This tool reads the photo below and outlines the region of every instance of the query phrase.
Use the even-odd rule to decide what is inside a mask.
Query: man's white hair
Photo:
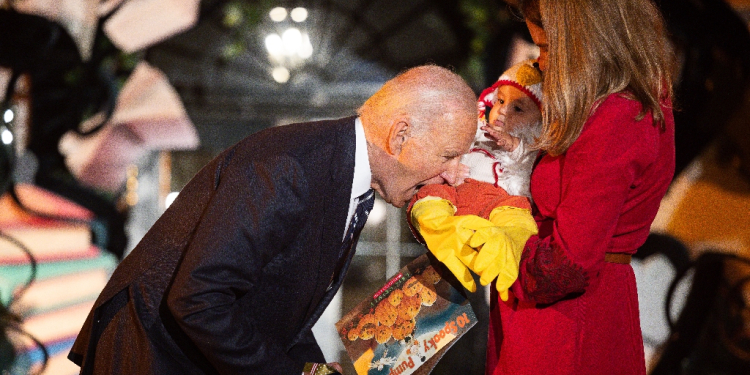
[[[424,65],[407,70],[387,82],[359,108],[358,113],[364,122],[374,124],[378,126],[386,126],[395,118],[399,116],[405,116],[411,120],[415,132],[421,133],[435,129],[434,125],[449,125],[453,123],[475,119],[477,115],[476,106],[476,96],[466,82],[457,74],[447,69],[434,65]]]

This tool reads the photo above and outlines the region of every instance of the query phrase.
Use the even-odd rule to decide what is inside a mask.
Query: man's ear
[[[404,119],[399,119],[392,124],[389,133],[387,145],[387,152],[392,155],[399,155],[403,149],[404,145],[410,136],[411,128],[410,124]]]

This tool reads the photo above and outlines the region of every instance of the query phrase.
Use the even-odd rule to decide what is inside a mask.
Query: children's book
[[[395,375],[428,374],[445,352],[476,323],[477,319],[465,294],[444,277],[450,275],[439,264],[432,266],[430,257],[425,253],[403,268],[370,297],[360,303],[335,325],[358,375]]]

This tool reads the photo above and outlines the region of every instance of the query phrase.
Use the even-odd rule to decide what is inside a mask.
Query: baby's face
[[[489,114],[489,125],[499,128],[508,133],[514,134],[526,127],[537,124],[541,121],[542,116],[539,108],[533,100],[522,91],[515,87],[510,85],[504,85],[498,88],[497,97],[493,105]]]

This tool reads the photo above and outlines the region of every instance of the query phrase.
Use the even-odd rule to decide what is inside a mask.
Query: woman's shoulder
[[[654,123],[650,114],[640,116],[642,104],[626,93],[615,93],[603,98],[591,113],[577,142],[579,147],[585,145],[608,148],[615,150],[620,147],[633,148],[645,147],[654,142],[660,128]]]
[[[642,106],[640,102],[635,99],[632,95],[626,92],[619,92],[617,93],[612,93],[601,99],[596,103],[592,112],[592,117],[598,115],[604,115],[619,114],[633,112],[637,115],[641,110]]]
[[[621,92],[608,95],[596,103],[584,127],[584,132],[589,131],[615,132],[619,133],[631,131],[635,131],[639,132],[654,124],[650,114],[641,114],[643,105],[631,95],[625,92]]]

